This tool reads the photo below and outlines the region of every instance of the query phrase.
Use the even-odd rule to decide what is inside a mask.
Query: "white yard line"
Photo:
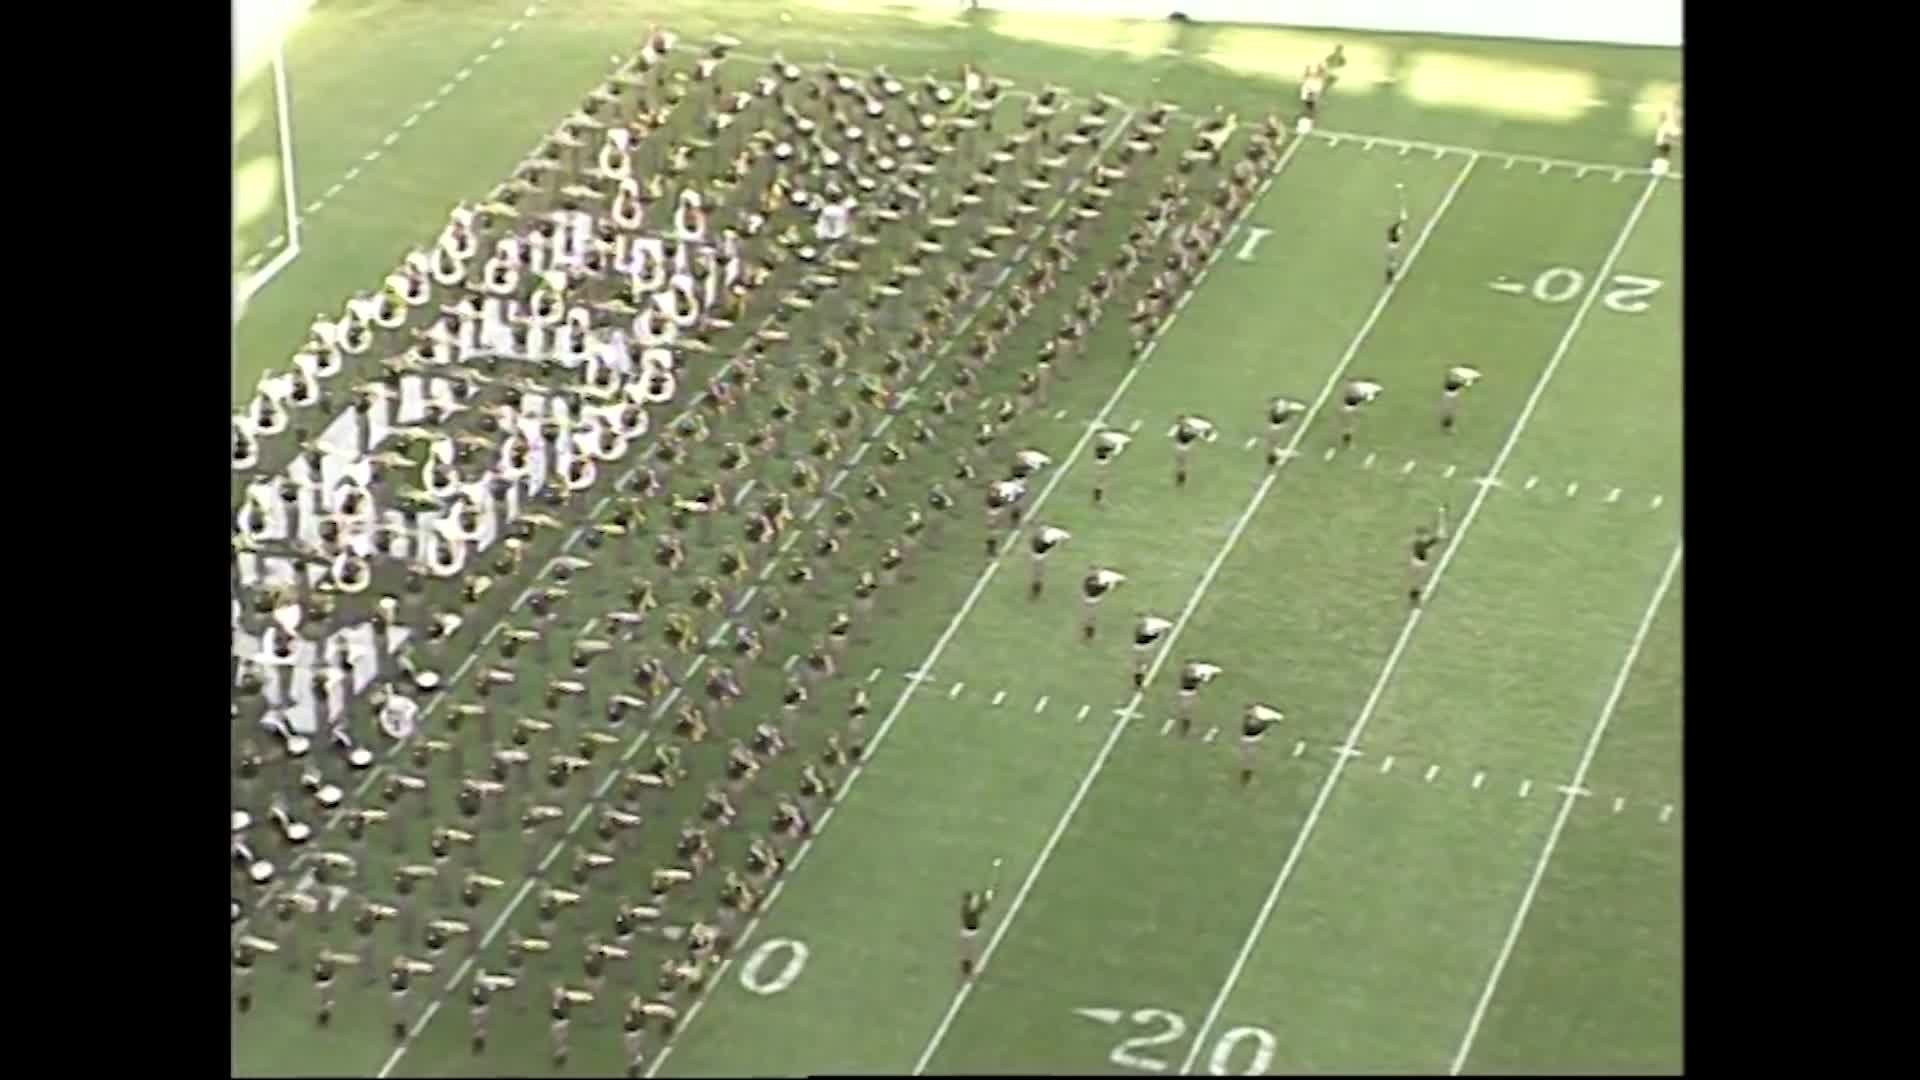
[[[1575,804],[1575,797],[1570,794],[1563,800],[1484,987],[1472,1013],[1460,1045],[1449,1070],[1449,1075],[1461,1075],[1493,996],[1519,938],[1550,861]],[[1685,543],[1678,543],[1634,633],[1610,691],[1582,753],[1569,786],[1574,789],[1581,788],[1659,610],[1681,564]]]
[[[1344,756],[1337,759],[1317,795],[1268,894],[1226,978],[1196,1033],[1179,1071],[1190,1072],[1207,1037],[1235,987],[1307,845],[1348,760]],[[1653,178],[1647,183],[1598,269],[1585,296],[1568,325],[1487,473],[1496,478],[1505,466],[1528,422],[1628,243],[1660,180]],[[1358,744],[1427,608],[1415,607],[1403,626],[1345,742],[1349,747]],[[1425,595],[1428,603],[1493,487],[1480,485],[1428,580]]]
[[[974,978],[963,983],[925,1047],[913,1070],[915,1075],[923,1074],[1010,927],[1143,699],[1145,691],[1136,691],[1113,727],[981,953]],[[1171,649],[1280,474],[1277,469],[1267,475],[1191,595],[1146,674],[1144,684],[1150,684],[1171,653]],[[1296,449],[1315,417],[1332,396],[1348,366],[1370,334],[1386,306],[1408,275],[1403,274],[1383,291],[1328,378],[1320,394],[1295,429],[1287,449]],[[1476,159],[1470,156],[1408,253],[1405,265],[1409,271],[1471,172]],[[1288,145],[1289,155],[1301,144],[1297,139]],[[1228,248],[1224,244],[1216,251],[1216,258]]]

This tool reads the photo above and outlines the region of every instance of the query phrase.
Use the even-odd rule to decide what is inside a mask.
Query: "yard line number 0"
[[[1608,289],[1600,298],[1607,308],[1619,313],[1638,314],[1648,310],[1651,296],[1663,286],[1663,281],[1657,278],[1617,273],[1611,278]],[[1535,299],[1552,304],[1565,303],[1580,295],[1586,284],[1586,276],[1576,268],[1560,266],[1543,271],[1533,282],[1530,292]]]
[[[1187,1032],[1187,1021],[1179,1014],[1162,1009],[1147,1008],[1134,1011],[1128,1018],[1135,1027],[1149,1030],[1122,1041],[1109,1053],[1109,1061],[1122,1067],[1151,1072],[1166,1072],[1172,1067],[1167,1060],[1140,1052],[1179,1041]],[[1264,1028],[1243,1026],[1225,1031],[1216,1041],[1207,1062],[1210,1075],[1264,1075],[1272,1065],[1278,1043],[1272,1033]]]
[[[808,947],[797,939],[775,938],[764,942],[748,959],[741,969],[739,977],[742,986],[756,995],[769,996],[783,992],[791,986],[801,973],[810,955]],[[775,971],[768,970],[776,954],[784,955],[784,963]]]

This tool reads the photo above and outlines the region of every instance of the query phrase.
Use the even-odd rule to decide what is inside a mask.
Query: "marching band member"
[[[1188,661],[1182,666],[1177,694],[1177,716],[1181,737],[1186,736],[1190,732],[1193,706],[1200,689],[1210,683],[1222,670],[1219,666],[1203,661]]]
[[[1177,486],[1184,486],[1188,478],[1188,456],[1194,444],[1202,441],[1211,442],[1217,440],[1218,432],[1210,422],[1197,416],[1182,415],[1168,433],[1174,442],[1176,467],[1175,478]]]
[[[1682,134],[1679,104],[1668,105],[1663,111],[1655,135],[1655,156],[1649,169],[1655,176],[1665,176],[1671,169],[1671,155],[1674,143]]]
[[[1126,580],[1126,576],[1113,570],[1095,565],[1090,569],[1082,584],[1083,603],[1082,634],[1084,641],[1091,642],[1095,636],[1095,614],[1098,603]]]
[[[1284,720],[1284,714],[1279,710],[1265,704],[1255,703],[1248,706],[1244,715],[1240,751],[1241,762],[1240,781],[1243,786],[1249,785],[1253,776],[1255,756],[1259,742],[1268,730]]]
[[[1110,466],[1131,440],[1131,435],[1115,430],[1107,429],[1099,432],[1095,437],[1094,452],[1096,475],[1092,490],[1092,502],[1097,506],[1103,503],[1106,487],[1105,475]]]
[[[1348,381],[1343,393],[1341,445],[1349,448],[1352,444],[1358,410],[1378,399],[1384,388],[1377,382],[1363,378]]]
[[[1441,406],[1441,428],[1451,434],[1455,425],[1459,396],[1479,379],[1480,373],[1477,369],[1462,365],[1449,368],[1444,379]]]
[[[1030,539],[1031,565],[1030,598],[1037,600],[1042,595],[1044,583],[1044,566],[1048,555],[1072,537],[1068,531],[1051,526],[1041,526]]]
[[[1174,625],[1169,620],[1143,613],[1135,625],[1132,641],[1132,655],[1131,678],[1133,687],[1137,690],[1144,690],[1146,676],[1151,666],[1152,658],[1162,637]]]

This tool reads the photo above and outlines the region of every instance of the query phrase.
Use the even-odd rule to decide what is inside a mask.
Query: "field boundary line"
[[[1661,181],[1655,176],[1649,180],[1629,214],[1521,410],[1486,474],[1496,479],[1505,466],[1548,386],[1597,300]],[[1319,791],[1225,981],[1198,1029],[1179,1071],[1183,1074],[1190,1072],[1204,1042],[1234,989],[1340,778],[1351,756],[1339,754]],[[1464,539],[1494,486],[1480,485],[1427,581],[1422,605],[1415,606],[1404,623],[1343,745],[1350,750],[1357,745],[1379,704],[1444,573],[1463,546]]]
[[[1469,157],[1410,249],[1401,274],[1383,290],[1325,382],[1322,390],[1295,431],[1278,466],[1266,476],[1205,572],[1146,673],[1141,691],[1137,689],[1121,713],[981,954],[973,977],[962,985],[916,1063],[913,1074],[923,1074],[1010,927],[1111,754],[1144,699],[1144,686],[1150,685],[1172,651],[1172,647],[1256,513],[1315,418],[1333,394],[1342,377],[1403,282],[1473,169],[1478,156]],[[1223,244],[1216,252],[1216,259],[1230,246]],[[1296,139],[1290,149],[1302,144]]]
[[[1630,680],[1631,673],[1683,560],[1684,540],[1675,547],[1645,611],[1633,635],[1613,683],[1575,769],[1568,788],[1518,906],[1509,929],[1468,1022],[1463,1038],[1449,1069],[1449,1075],[1461,1075],[1497,987],[1520,936],[1551,859],[1584,783],[1614,712]]]

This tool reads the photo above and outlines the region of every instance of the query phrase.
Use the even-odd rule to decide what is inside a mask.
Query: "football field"
[[[1179,103],[1185,116],[1290,110],[1300,68],[1342,41],[1351,60],[1314,135],[1298,139],[1150,351],[1130,358],[1122,326],[1101,324],[1087,355],[1015,437],[1051,457],[1026,518],[1072,534],[1036,598],[1024,545],[989,557],[971,505],[874,640],[854,648],[845,677],[873,695],[870,749],[647,1074],[1677,1072],[1682,1068],[1682,175],[1649,175],[1650,95],[1678,92],[1678,52],[1236,28],[959,16],[845,3],[794,4],[780,25],[757,3],[636,6],[584,0],[315,6],[289,42],[302,254],[256,295],[237,329],[235,400],[298,343],[311,314],[371,285],[457,201],[495,182],[654,20],[690,36],[725,29],[756,56],[888,66],[903,79],[978,62],[1017,85]],[[331,1029],[314,1029],[298,971],[263,974],[260,1007],[234,1025],[233,1068],[247,1075],[614,1075],[623,1067],[615,1013],[579,1025],[569,1065],[551,1068],[539,1009],[502,1008],[486,1057],[469,1053],[458,974],[450,964],[404,1042],[386,1038],[377,989],[347,992]],[[281,212],[244,182],[275,154],[271,87],[236,90],[236,267],[271,247]],[[960,894],[986,885],[1001,862],[976,979],[957,972]],[[509,882],[485,912],[484,967],[524,917],[531,880]],[[1408,602],[1413,529],[1443,514],[1449,527],[1419,607]],[[1139,612],[1173,622],[1142,692],[1133,688],[1128,637]],[[1127,575],[1085,641],[1077,579],[1095,563]],[[1179,485],[1167,429],[1185,413],[1216,425]],[[1284,711],[1241,781],[1240,714],[1253,701]],[[1188,660],[1219,665],[1184,731],[1175,719],[1177,675]],[[1479,370],[1451,431],[1440,424],[1442,376],[1456,364]],[[1304,403],[1270,468],[1266,402],[1279,395]],[[1409,221],[1399,281],[1384,282],[1383,234],[1403,204]],[[1346,428],[1341,388],[1362,377],[1385,388]],[[1090,443],[1102,427],[1134,435],[1112,466],[1096,467]],[[1049,328],[1017,330],[1007,351],[1030,356]]]

